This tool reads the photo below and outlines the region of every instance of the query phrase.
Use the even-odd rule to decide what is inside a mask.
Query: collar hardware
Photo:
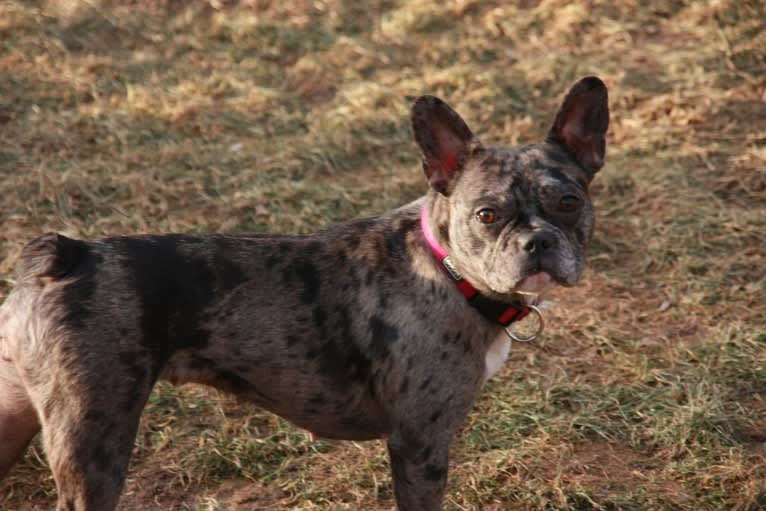
[[[537,318],[538,325],[534,333],[526,336],[515,333],[510,324],[504,327],[505,332],[511,340],[524,343],[534,341],[541,334],[544,329],[544,319],[541,310],[535,305],[528,305],[527,308],[534,313]]]

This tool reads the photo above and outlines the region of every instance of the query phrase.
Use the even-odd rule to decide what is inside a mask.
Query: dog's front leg
[[[447,479],[449,453],[452,434],[443,432],[436,433],[424,430],[413,432],[401,428],[394,431],[388,441],[388,448],[391,462],[394,490],[399,511],[440,511]]]

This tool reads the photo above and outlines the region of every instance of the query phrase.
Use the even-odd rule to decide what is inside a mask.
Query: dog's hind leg
[[[34,408],[14,366],[10,360],[0,358],[0,480],[4,477],[10,469],[23,454],[30,441],[41,428]]]
[[[77,358],[41,371],[37,374],[23,374],[41,421],[44,448],[58,488],[58,511],[111,511],[116,507],[125,479],[141,413],[153,385],[152,376],[137,363],[125,363],[131,356],[124,352],[112,353],[101,352],[97,358],[81,352]],[[48,378],[42,381],[41,374]]]

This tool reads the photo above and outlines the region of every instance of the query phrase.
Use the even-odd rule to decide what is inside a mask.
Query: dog
[[[593,75],[574,84],[564,99],[544,142],[517,148],[484,147],[453,108],[434,96],[417,97],[410,111],[414,138],[422,154],[428,189],[424,197],[380,216],[335,224],[310,236],[264,235],[141,235],[81,241],[50,232],[24,246],[17,267],[17,282],[0,310],[0,478],[11,468],[38,430],[58,489],[58,511],[105,511],[115,509],[123,486],[141,413],[157,379],[212,385],[281,416],[320,437],[355,440],[387,439],[396,504],[400,510],[439,510],[445,490],[451,441],[487,378],[500,367],[510,348],[510,323],[535,310],[532,297],[555,285],[574,286],[581,275],[595,219],[587,187],[604,162],[609,114],[606,85]]]

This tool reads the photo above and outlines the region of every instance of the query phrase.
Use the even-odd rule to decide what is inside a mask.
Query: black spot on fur
[[[124,382],[123,388],[126,392],[123,406],[126,411],[134,410],[139,405],[143,405],[143,400],[146,396],[149,375],[146,365],[146,359],[144,354],[132,352],[118,352],[118,359],[120,364],[127,373],[128,380]]]
[[[353,289],[359,289],[361,281],[356,267],[352,266],[348,274],[349,282]]]
[[[293,346],[297,343],[299,342],[299,338],[293,335],[288,335],[286,338],[288,348]]]
[[[215,276],[216,284],[216,288],[220,290],[227,291],[233,290],[247,278],[239,266],[233,262],[231,253],[233,250],[232,242],[225,238],[212,238],[212,241],[217,250],[213,250],[211,267]]]
[[[274,400],[257,390],[254,385],[235,372],[227,369],[217,369],[214,375],[214,385],[223,390],[236,394],[247,395],[249,399],[254,399],[257,403],[266,404],[274,404]]]
[[[381,289],[378,295],[378,310],[383,311],[387,309],[388,307],[388,303],[389,295],[386,291],[382,290]]]
[[[399,389],[399,394],[404,394],[408,391],[409,387],[409,379],[406,375],[401,382]]]
[[[348,229],[349,234],[346,235],[346,240],[353,236],[363,236],[373,228],[374,228],[378,219],[374,217],[369,218],[358,219],[344,225],[344,228]]]
[[[433,445],[428,445],[422,449],[414,459],[414,463],[421,464],[427,462],[431,458],[433,451]]]
[[[577,181],[573,180],[566,175],[561,168],[551,167],[546,168],[546,173],[557,180],[575,187],[582,189],[585,188]]]
[[[320,406],[320,407],[325,405],[327,404],[327,400],[324,395],[318,394],[316,395],[311,397],[307,402],[311,405]]]
[[[433,379],[433,375],[429,375],[426,379],[423,380],[420,385],[419,388],[420,391],[423,391],[429,387]]]
[[[558,147],[549,145],[549,146],[545,148],[545,157],[550,160],[565,166],[579,165],[568,153],[564,148],[558,149]]]
[[[89,461],[94,464],[97,469],[99,473],[107,473],[111,467],[112,462],[111,457],[106,454],[103,450],[94,450],[91,455]]]
[[[87,409],[81,419],[84,423],[96,424],[100,424],[105,422],[109,420],[106,412],[101,410],[95,409]]]
[[[406,246],[405,239],[408,229],[401,226],[395,230],[391,228],[386,229],[384,236],[384,245],[387,256],[391,259],[398,261],[402,260],[406,252]]]
[[[144,344],[154,355],[153,366],[155,376],[171,354],[179,348],[201,348],[207,345],[210,333],[202,326],[206,312],[214,296],[222,292],[229,292],[244,280],[244,275],[213,240],[177,235],[113,238],[104,241],[122,254],[127,275],[141,305],[141,316],[140,321]]]
[[[294,270],[298,278],[301,282],[303,286],[303,290],[300,297],[303,303],[310,304],[315,302],[319,296],[320,282],[318,270],[314,264],[307,258],[300,258],[294,262]]]
[[[351,250],[355,250],[359,245],[360,241],[360,237],[357,233],[353,233],[346,236],[345,240]]]
[[[487,151],[485,158],[483,162],[483,166],[487,167],[491,167],[498,166],[502,164],[504,160],[501,156],[494,152]]]
[[[294,274],[293,268],[289,266],[288,266],[282,269],[282,278],[286,287],[292,286],[292,282]]]
[[[382,268],[384,273],[387,277],[391,278],[395,277],[400,268],[396,264],[392,264],[391,261],[386,261],[389,263],[383,265]],[[379,273],[378,277],[378,281],[379,285],[383,285],[384,281],[384,275]]]
[[[282,260],[281,256],[275,253],[270,253],[266,258],[266,269],[270,269],[277,265]]]
[[[194,356],[189,363],[189,368],[196,371],[207,370],[213,370],[218,366],[215,362],[210,359],[204,357],[198,356]]]
[[[67,259],[61,266],[53,268],[55,274],[71,280],[61,289],[60,302],[61,309],[64,311],[63,322],[74,329],[84,329],[91,314],[91,302],[96,289],[96,274],[102,257],[93,251],[89,245],[81,241],[60,237],[60,243],[74,246],[62,250],[68,252]]]
[[[380,357],[385,356],[388,352],[390,345],[397,341],[399,337],[399,332],[397,328],[387,323],[377,316],[373,316],[369,322],[369,327],[371,334],[371,353],[376,357]]]
[[[439,409],[433,412],[429,418],[429,422],[432,423],[436,422],[442,414],[443,413],[443,409]]]
[[[432,464],[427,464],[424,469],[423,477],[427,480],[433,482],[440,481],[445,477],[447,472],[446,468],[437,466]]]
[[[321,331],[323,331],[325,322],[326,322],[327,316],[326,312],[319,306],[315,306],[313,310],[312,316],[314,323],[319,329]]]
[[[415,217],[405,218],[401,220],[397,229],[398,234],[401,239],[405,240],[409,232],[415,231],[420,229],[420,221],[419,216]]]
[[[336,376],[346,384],[350,381],[360,381],[369,377],[371,364],[369,359],[355,343],[352,328],[353,324],[351,315],[347,307],[338,304],[332,310],[330,316],[317,306],[314,312],[314,321],[319,330],[319,339],[322,343],[319,352],[320,371],[325,374]]]
[[[448,244],[450,240],[449,231],[447,224],[446,223],[444,224],[439,224],[437,228],[438,231],[441,238],[444,242],[446,244]]]

